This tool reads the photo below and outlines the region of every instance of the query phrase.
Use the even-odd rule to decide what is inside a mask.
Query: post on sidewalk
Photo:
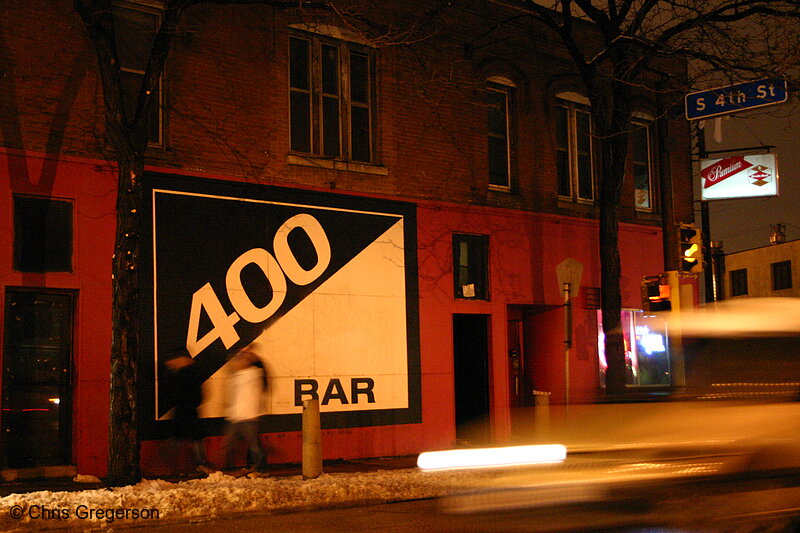
[[[533,390],[534,400],[534,436],[538,439],[548,439],[550,435],[550,392]]]
[[[557,279],[564,298],[564,323],[565,327],[564,338],[564,375],[565,395],[564,404],[566,413],[569,404],[570,388],[570,373],[569,364],[571,355],[570,354],[572,346],[572,312],[570,300],[578,295],[582,277],[583,265],[578,261],[572,258],[567,258],[556,266]]]
[[[564,401],[565,409],[565,414],[568,410],[570,391],[570,354],[572,346],[572,310],[570,298],[571,296],[571,283],[564,283],[563,288],[564,302],[563,306],[564,312],[564,368],[565,390],[565,397]]]
[[[323,472],[322,462],[321,431],[319,399],[315,398],[310,400],[303,400],[302,423],[302,471],[303,479],[313,479],[319,477]]]

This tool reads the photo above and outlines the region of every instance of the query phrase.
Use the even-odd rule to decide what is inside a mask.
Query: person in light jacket
[[[266,452],[259,439],[259,418],[262,412],[262,403],[267,383],[266,369],[258,356],[250,351],[241,351],[229,362],[231,374],[229,378],[228,403],[226,418],[227,422],[225,433],[225,446],[226,468],[233,468],[235,452],[239,441],[244,440],[247,445],[247,471],[266,472]]]

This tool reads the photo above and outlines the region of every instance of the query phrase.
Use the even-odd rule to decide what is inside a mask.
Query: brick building
[[[171,404],[162,361],[169,351],[185,346],[205,372],[203,414],[210,458],[218,462],[225,401],[225,361],[238,348],[249,347],[263,357],[271,379],[261,424],[274,463],[299,461],[301,401],[316,394],[322,401],[325,458],[411,454],[465,440],[507,441],[512,429],[512,408],[532,404],[532,390],[550,391],[552,403],[564,403],[562,295],[555,267],[570,257],[584,265],[580,291],[575,303],[570,402],[594,402],[602,393],[599,378],[597,296],[600,262],[595,181],[597,165],[585,95],[555,35],[523,23],[505,26],[502,39],[486,38],[487,28],[504,17],[496,4],[475,2],[446,11],[426,38],[393,46],[367,40],[334,18],[262,6],[195,6],[185,12],[163,76],[146,159],[146,204],[141,295],[143,336],[138,387],[144,473],[164,473],[170,466],[157,453],[168,428]],[[111,286],[116,187],[115,159],[104,133],[103,93],[94,52],[70,0],[28,0],[0,6],[0,272],[3,348],[2,467],[72,463],[83,473],[104,474],[107,453]],[[663,222],[692,221],[688,124],[645,95],[633,103],[638,127],[631,135],[630,163],[619,215],[623,308],[640,309],[640,279],[664,270]],[[117,20],[124,82],[134,86],[141,75],[147,35],[158,25],[157,2],[117,2]],[[398,8],[395,23],[409,25]]]

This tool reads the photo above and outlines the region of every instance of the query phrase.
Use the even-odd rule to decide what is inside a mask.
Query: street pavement
[[[159,533],[194,533],[199,526],[206,533],[228,532],[251,533],[266,531],[273,533],[296,533],[300,531],[334,533],[407,533],[423,531],[442,533],[600,533],[795,533],[799,531],[797,517],[800,512],[800,486],[783,486],[788,480],[763,479],[759,480],[730,480],[726,482],[692,483],[661,487],[651,492],[648,487],[640,486],[640,499],[631,496],[603,503],[472,513],[450,513],[442,498],[343,508],[313,510],[278,514],[252,513],[179,523],[163,523],[150,526]]]

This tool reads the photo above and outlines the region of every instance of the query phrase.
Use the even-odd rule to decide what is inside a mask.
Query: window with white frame
[[[147,64],[161,20],[160,13],[156,10],[136,3],[120,1],[114,4],[113,10],[117,52],[119,63],[125,111],[128,120],[132,121],[135,117],[136,108]],[[163,146],[163,94],[160,78],[156,87],[155,102],[148,110],[148,144],[152,146]]]
[[[291,152],[367,163],[374,162],[375,108],[374,85],[374,54],[372,49],[358,44],[321,35],[296,32],[289,39],[290,144]]]
[[[633,121],[633,129],[631,135],[634,188],[635,198],[635,208],[640,211],[653,212],[653,188],[652,175],[653,171],[652,158],[652,121],[637,117]]]
[[[556,157],[558,184],[558,193],[561,198],[582,203],[593,203],[595,198],[594,181],[594,160],[592,134],[593,129],[591,116],[586,98],[573,93],[563,93],[558,95],[556,109]]]
[[[511,190],[511,154],[510,131],[510,115],[511,93],[513,86],[510,81],[493,78],[487,86],[487,115],[489,187],[496,190]]]

